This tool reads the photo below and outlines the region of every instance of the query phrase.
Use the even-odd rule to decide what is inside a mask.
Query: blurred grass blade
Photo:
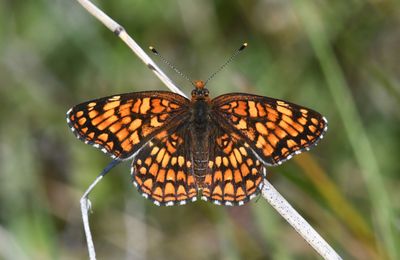
[[[372,206],[371,211],[376,222],[376,227],[377,237],[381,237],[385,252],[391,259],[399,259],[399,249],[393,225],[394,216],[385,184],[370,142],[363,126],[361,120],[350,91],[343,74],[333,53],[325,32],[324,24],[322,18],[318,16],[318,11],[312,2],[294,1],[297,12],[309,38],[311,44],[314,50],[326,79],[331,94],[341,118],[350,143],[354,151],[355,158],[360,167],[366,186],[368,190]]]

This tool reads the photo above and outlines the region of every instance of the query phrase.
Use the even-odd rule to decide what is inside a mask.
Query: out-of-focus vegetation
[[[400,3],[393,0],[339,1],[160,1],[127,0],[98,1],[99,5],[123,26],[143,48],[152,45],[192,79],[205,79],[246,40],[250,47],[208,85],[212,95],[240,91],[280,98],[313,108],[329,119],[329,132],[317,147],[278,167],[269,169],[271,182],[345,259],[400,259],[400,239],[399,199],[400,195]],[[166,89],[159,81],[122,42],[72,0],[40,1],[16,1],[2,0],[0,7],[0,259],[87,259],[78,200],[83,192],[110,160],[99,151],[75,139],[65,123],[65,112],[73,105],[90,99],[118,93],[146,90]],[[130,182],[128,161],[113,170],[92,193],[93,213],[90,218],[98,257],[104,259],[319,259],[317,255],[283,219],[261,198],[241,207],[227,208],[199,201],[183,207],[157,207],[140,196]],[[190,84],[166,68],[169,75],[189,94]]]

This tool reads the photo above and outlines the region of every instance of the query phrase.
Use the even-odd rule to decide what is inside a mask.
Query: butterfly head
[[[208,101],[210,100],[209,95],[209,91],[206,87],[205,89],[205,85],[204,81],[198,80],[197,80],[193,82],[193,84],[195,87],[195,89],[191,92],[192,100],[204,100]]]

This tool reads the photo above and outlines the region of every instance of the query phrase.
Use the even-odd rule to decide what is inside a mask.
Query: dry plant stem
[[[341,259],[340,257],[322,238],[290,205],[273,187],[267,180],[264,180],[264,187],[262,191],[263,196],[279,213],[282,217],[286,219],[288,223],[292,225],[299,234],[325,259]],[[108,28],[124,41],[132,50],[156,75],[170,90],[183,96],[186,96],[161,70],[152,60],[126,32],[123,28],[88,0],[77,0],[85,9],[100,21]],[[91,260],[96,259],[94,246],[89,225],[88,211],[90,210],[90,202],[88,198],[90,193],[96,185],[104,176],[107,172],[117,164],[114,161],[109,164],[90,186],[81,198],[81,205],[82,215],[89,254]]]
[[[333,260],[342,259],[334,250],[308,223],[282,196],[265,178],[264,180],[264,185],[262,191],[262,195],[273,208],[295,229],[321,256],[325,259]],[[264,167],[263,169],[265,172],[266,170]]]

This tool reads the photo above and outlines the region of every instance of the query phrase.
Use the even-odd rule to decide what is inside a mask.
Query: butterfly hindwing
[[[215,121],[219,122],[228,131],[235,132],[249,144],[251,148],[266,165],[276,165],[291,158],[293,154],[299,154],[303,149],[308,149],[320,140],[327,129],[327,120],[321,115],[313,110],[284,101],[260,96],[235,93],[220,96],[212,100],[212,115]]]
[[[178,204],[183,205],[190,201],[195,201],[197,198],[197,187],[192,168],[192,162],[190,154],[190,141],[187,124],[183,124],[172,127],[169,131],[162,131],[155,136],[135,157],[133,161],[131,170],[134,184],[143,196],[150,199],[157,205],[166,205],[168,206]]]
[[[220,205],[242,205],[254,197],[261,190],[263,177],[261,169],[261,163],[250,149],[249,145],[244,142],[238,135],[227,132],[218,126],[215,126],[213,133],[211,133],[208,171],[204,179],[202,190],[202,199],[207,200]]]
[[[67,113],[67,122],[74,133],[79,139],[100,149],[114,158],[123,159],[129,158],[156,134],[164,128],[168,128],[172,121],[180,119],[182,114],[187,113],[188,106],[191,101],[175,93],[159,91],[149,91],[147,92],[138,92],[111,96],[90,101],[80,104],[70,109]]]

